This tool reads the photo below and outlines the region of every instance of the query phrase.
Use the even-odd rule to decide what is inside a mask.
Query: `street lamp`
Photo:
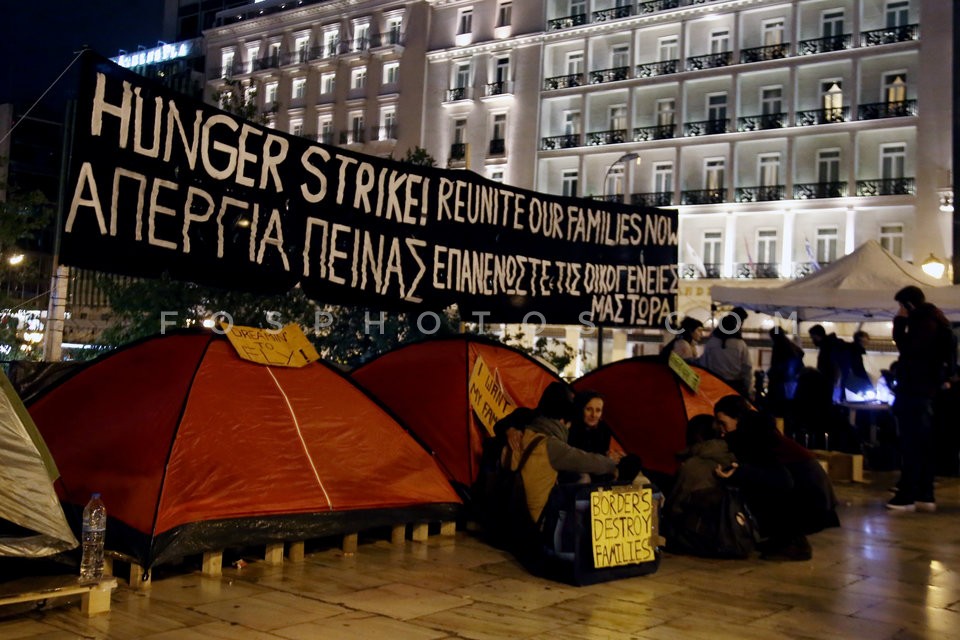
[[[639,165],[641,160],[639,154],[635,152],[629,152],[622,155],[607,168],[603,181],[603,189],[606,190],[606,187],[610,174],[614,167],[627,162],[634,161]],[[624,190],[626,190],[626,184],[624,184]],[[616,194],[611,194],[615,196]]]

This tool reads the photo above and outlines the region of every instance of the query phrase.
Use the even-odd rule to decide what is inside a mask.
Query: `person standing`
[[[698,363],[719,377],[732,388],[744,397],[748,396],[752,377],[752,368],[748,347],[742,337],[741,331],[742,323],[741,317],[732,312],[723,317],[706,342]]]
[[[894,319],[893,337],[899,351],[896,391],[893,412],[897,422],[901,451],[901,475],[896,494],[886,505],[888,509],[904,511],[935,511],[934,474],[933,398],[955,372],[956,356],[950,324],[942,312],[934,305],[926,301],[922,290],[915,286],[906,286],[893,297],[901,305]]]
[[[862,397],[874,390],[874,386],[869,375],[866,371],[863,358],[866,354],[866,343],[871,339],[867,332],[861,330],[853,333],[853,342],[850,346],[850,374],[843,386]]]
[[[798,378],[804,366],[803,361],[804,354],[803,349],[792,341],[787,335],[783,328],[775,326],[769,330],[772,347],[770,365],[767,373],[768,377],[768,385],[767,406],[770,412],[777,416],[783,416],[787,410],[788,401],[793,399],[796,391]]]
[[[693,361],[697,359],[698,355],[697,345],[699,344],[702,335],[703,323],[695,318],[688,316],[681,321],[678,331],[674,334],[674,338],[663,347],[661,351],[661,357],[664,361],[668,361],[671,353],[675,353],[685,361]]]
[[[849,377],[850,363],[850,345],[838,337],[833,333],[827,334],[825,328],[821,324],[816,324],[809,329],[808,333],[814,345],[818,348],[817,369],[831,382],[833,389],[832,399],[834,403],[841,402],[843,398],[844,381]]]

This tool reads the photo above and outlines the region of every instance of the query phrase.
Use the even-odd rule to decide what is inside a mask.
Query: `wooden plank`
[[[406,538],[406,524],[402,524],[398,525],[394,525],[391,530],[391,543],[394,545],[404,545]]]
[[[456,521],[446,521],[440,523],[440,536],[456,536]]]
[[[304,561],[305,557],[305,543],[301,540],[296,542],[290,542],[288,550],[287,557],[290,562],[299,563]]]
[[[135,590],[149,590],[152,585],[152,579],[149,573],[146,573],[141,565],[134,563],[130,563],[130,567],[129,586]]]
[[[429,526],[428,523],[417,523],[412,525],[411,538],[415,541],[422,542],[428,539]]]
[[[79,583],[77,576],[55,576],[20,580],[3,585],[4,595],[0,597],[0,606],[4,605],[81,595],[81,609],[84,614],[90,616],[110,610],[110,593],[117,585],[117,580],[112,577],[106,577],[91,583]]]
[[[266,563],[272,565],[279,565],[283,563],[284,547],[284,543],[280,542],[266,545],[265,556],[264,558]]]
[[[358,546],[358,533],[351,533],[343,535],[342,546],[342,551],[346,554],[353,554],[357,552]]]
[[[111,580],[102,580],[86,592],[81,597],[81,613],[88,618],[101,613],[109,613],[111,605],[111,592],[117,585],[117,581],[113,579]]]
[[[220,551],[212,551],[204,552],[202,563],[202,575],[213,577],[218,577],[222,575],[223,554],[222,550]]]

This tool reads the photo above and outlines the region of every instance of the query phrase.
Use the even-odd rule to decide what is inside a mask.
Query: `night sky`
[[[163,0],[56,0],[26,1],[0,0],[0,103],[14,102],[21,111],[33,104],[86,44],[109,58],[118,55],[120,49],[136,50],[139,44],[152,49],[162,37]],[[75,93],[76,78],[69,72],[40,104],[41,110],[54,117],[62,112],[64,100]]]

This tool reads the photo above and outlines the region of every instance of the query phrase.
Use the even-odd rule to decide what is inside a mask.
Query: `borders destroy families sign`
[[[316,301],[393,309],[440,309],[456,302],[465,320],[473,315],[499,322],[584,323],[630,326],[656,325],[676,309],[677,212],[542,194],[489,181],[473,173],[416,166],[317,143],[257,125],[172,92],[89,52],[84,58],[64,219],[61,259],[65,264],[149,278],[167,272],[174,278],[263,293],[280,293],[298,284]]]
[[[615,487],[610,490],[597,490],[590,493],[590,514],[594,567],[598,569],[653,561],[655,557],[654,534],[654,510],[653,495],[651,489],[639,489],[632,487]]]

